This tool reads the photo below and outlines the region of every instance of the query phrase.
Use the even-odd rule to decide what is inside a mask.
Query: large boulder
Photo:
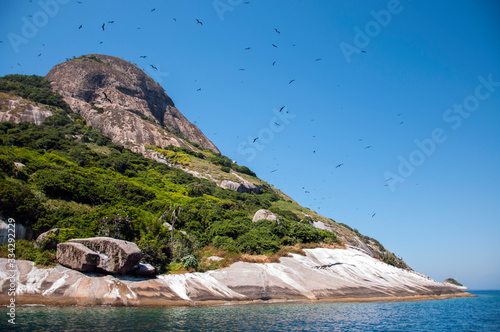
[[[266,219],[272,221],[277,221],[277,219],[275,215],[269,210],[264,209],[260,209],[255,213],[253,218],[252,221],[255,222],[260,221],[258,220]]]
[[[61,243],[57,245],[57,253],[56,253],[58,262],[62,265],[82,272],[88,272],[92,271],[96,268],[100,261],[100,255],[80,243],[75,243],[67,242],[65,243]]]
[[[93,237],[95,238],[77,239],[73,239],[68,242],[71,243],[79,243],[83,245],[96,253],[101,257],[97,267],[109,273],[115,273],[126,274],[133,271],[135,266],[138,264],[142,257],[141,250],[134,243],[122,240],[106,237]]]

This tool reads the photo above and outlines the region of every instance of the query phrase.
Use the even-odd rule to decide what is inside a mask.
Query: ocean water
[[[246,305],[226,305],[207,307],[132,308],[96,307],[16,307],[16,326],[9,324],[6,308],[1,309],[0,331],[7,331],[135,331],[317,331],[500,331],[500,291],[471,291],[477,298],[459,298],[443,300],[359,303],[269,303]]]

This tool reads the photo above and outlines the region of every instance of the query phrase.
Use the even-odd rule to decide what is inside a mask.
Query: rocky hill
[[[142,262],[151,264],[159,271],[173,274],[221,270],[204,275],[169,276],[127,286],[147,289],[144,293],[122,294],[115,304],[130,296],[144,296],[152,288],[177,300],[228,299],[224,292],[229,287],[236,300],[259,297],[321,298],[349,296],[372,297],[442,294],[457,294],[456,288],[438,284],[412,281],[415,275],[403,260],[386,249],[376,240],[361,234],[347,225],[336,222],[298,204],[284,193],[258,178],[250,169],[236,164],[226,157],[192,124],[185,119],[161,87],[134,65],[112,56],[87,55],[67,61],[54,67],[46,77],[16,75],[0,78],[0,231],[0,244],[6,243],[8,229],[7,218],[15,219],[17,229],[16,258],[33,261],[40,267],[51,267],[57,264],[54,246],[75,238],[110,237],[136,243],[142,254]],[[95,286],[100,289],[110,282],[123,286],[115,277],[93,278],[57,267],[45,270],[21,261],[23,269],[20,287],[34,288],[27,274],[36,274],[46,287],[23,293],[29,301],[30,295],[57,294],[77,298]],[[233,263],[243,261],[263,264],[238,265],[255,274],[253,286],[238,284],[243,278]],[[341,287],[309,282],[309,278],[325,278],[324,269],[330,272],[331,281],[344,275]],[[53,246],[34,245],[34,238],[53,227],[60,230],[49,239]],[[357,284],[345,279],[346,272],[361,278]],[[9,249],[5,244],[0,249],[0,257],[8,257]],[[377,277],[386,280],[377,285],[375,293],[371,287]],[[395,280],[400,277],[409,282],[405,287]],[[307,249],[320,247],[315,252],[326,256],[321,258]],[[391,279],[384,279],[385,272],[399,276]],[[207,281],[202,285],[195,286],[197,277]],[[382,270],[370,268],[384,263]],[[373,276],[361,283],[364,274]],[[80,282],[90,287],[77,288]],[[408,281],[403,277],[412,272]],[[63,282],[67,278],[75,284]]]
[[[74,111],[83,116],[89,124],[111,139],[114,143],[122,145],[136,152],[146,153],[145,145],[162,146],[173,145],[179,147],[192,148],[191,142],[218,153],[218,148],[194,125],[181,114],[170,97],[166,93],[161,86],[136,66],[120,58],[105,55],[93,54],[79,57],[54,66],[45,77],[51,82],[53,88],[59,92]]]

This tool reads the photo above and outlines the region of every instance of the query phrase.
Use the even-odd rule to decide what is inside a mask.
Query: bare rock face
[[[57,259],[60,264],[69,268],[83,272],[89,272],[94,270],[100,261],[100,255],[80,243],[75,243],[67,242],[65,243],[61,243],[57,245]]]
[[[44,121],[46,117],[50,116],[53,114],[51,110],[42,108],[34,103],[21,98],[22,97],[17,97],[14,99],[0,98],[0,122],[11,122],[15,123],[26,122],[32,122],[38,125]]]
[[[277,219],[275,215],[271,211],[264,209],[260,209],[255,213],[253,218],[252,221],[255,222],[260,221],[258,220],[266,219],[272,221],[276,221]]]
[[[177,109],[172,100],[165,92],[162,87],[136,66],[120,58],[104,55],[95,54],[80,57],[54,66],[45,77],[52,83],[53,89],[58,90],[70,107],[82,115],[93,127],[112,139],[114,143],[123,145],[137,152],[145,153],[144,145],[153,145],[164,146],[171,145],[190,148],[190,144],[178,137],[179,136],[219,154],[217,147],[194,125],[187,120]]]
[[[107,237],[93,237],[95,238],[77,239],[73,239],[68,242],[70,243],[81,244],[90,250],[96,253],[100,258],[97,267],[107,272],[125,274],[133,271],[138,264],[142,257],[142,253],[135,243],[130,242]]]

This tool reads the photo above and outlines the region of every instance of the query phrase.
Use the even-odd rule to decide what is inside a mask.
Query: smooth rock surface
[[[258,220],[266,219],[272,221],[276,221],[277,219],[275,215],[269,210],[263,209],[259,209],[254,215],[252,221],[255,222],[260,221]]]
[[[136,306],[147,305],[186,305],[193,304],[271,300],[317,300],[350,301],[424,299],[466,296],[470,295],[454,287],[433,280],[415,272],[396,268],[375,259],[363,252],[355,249],[305,249],[306,256],[295,255],[281,258],[279,263],[269,263],[263,264],[238,262],[226,268],[202,273],[196,273],[161,275],[148,279],[125,276],[121,277],[86,274],[60,266],[49,269],[41,269],[33,266],[33,262],[17,261],[16,272],[18,274],[16,304],[29,303],[69,305],[113,305],[117,306],[130,305]],[[7,279],[12,272],[7,263],[7,259],[0,259],[0,304],[8,304],[7,290],[9,286]]]

